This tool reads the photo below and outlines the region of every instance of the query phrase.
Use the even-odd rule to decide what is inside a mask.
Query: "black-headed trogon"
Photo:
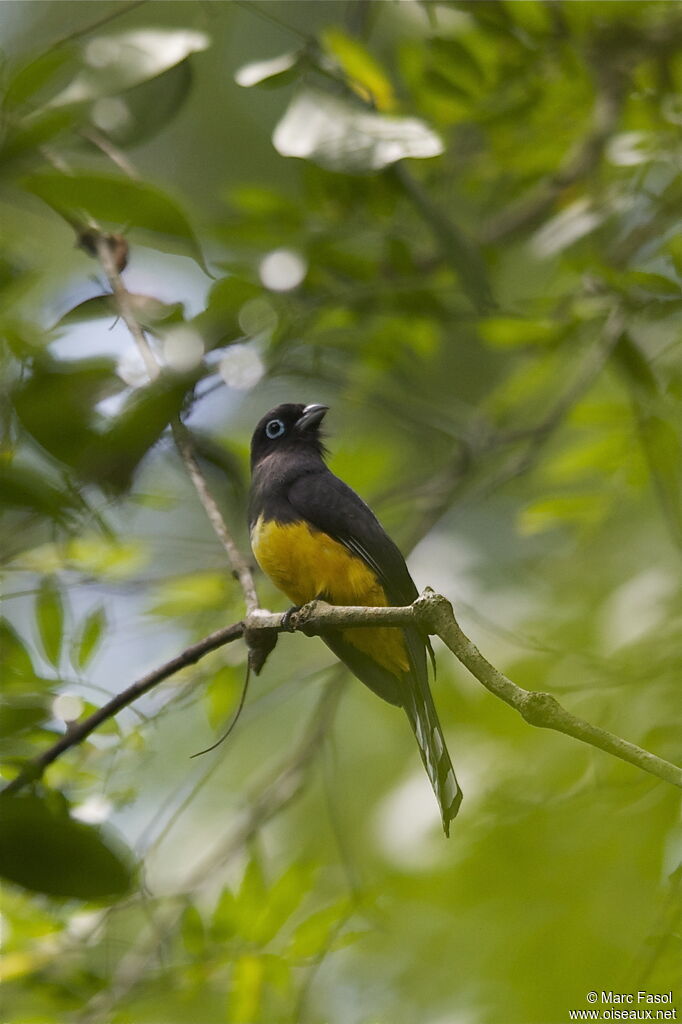
[[[419,594],[401,554],[364,501],[326,467],[320,425],[328,409],[323,405],[282,404],[265,415],[257,425],[251,441],[252,479],[249,514],[251,545],[260,567],[296,606],[319,598],[336,605],[401,606],[411,604]],[[462,799],[429,686],[427,667],[427,650],[431,653],[429,639],[416,628],[360,627],[325,631],[322,639],[362,682],[386,701],[404,708],[417,740],[421,756],[439,803],[446,836]]]

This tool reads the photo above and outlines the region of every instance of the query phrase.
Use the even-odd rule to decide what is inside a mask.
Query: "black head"
[[[251,446],[251,467],[255,467],[263,458],[277,451],[302,451],[323,455],[325,451],[319,426],[329,408],[323,404],[282,404],[268,412],[259,422],[252,437]]]

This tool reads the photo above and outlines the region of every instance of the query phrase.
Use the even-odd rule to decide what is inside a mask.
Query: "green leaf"
[[[306,959],[319,956],[326,952],[337,933],[350,914],[350,907],[348,899],[343,899],[328,907],[316,912],[298,925],[292,936],[289,949],[290,956],[295,959]]]
[[[108,35],[89,38],[84,49],[84,67],[70,84],[52,102],[55,106],[82,102],[113,95],[155,77],[184,60],[192,53],[204,50],[210,45],[210,39],[205,33],[190,29],[167,29],[154,27],[137,29]]]
[[[493,317],[482,320],[479,326],[480,333],[484,340],[490,345],[497,348],[510,348],[530,346],[545,345],[557,339],[558,329],[557,325],[548,320],[528,320],[523,318],[503,317]]]
[[[238,929],[239,918],[237,908],[236,898],[227,885],[222,891],[215,908],[211,919],[210,932],[212,938],[217,942],[221,943],[226,941],[232,937]]]
[[[205,928],[203,920],[199,911],[195,905],[189,904],[183,912],[180,924],[180,931],[184,947],[192,957],[199,958],[204,955],[206,943]]]
[[[36,620],[40,637],[47,659],[56,667],[59,663],[63,639],[64,623],[64,610],[61,593],[56,584],[54,577],[48,576],[43,578],[36,601]]]
[[[263,289],[258,285],[238,276],[230,276],[218,280],[210,290],[205,310],[196,316],[190,323],[201,333],[207,349],[213,349],[238,340],[247,333],[239,321],[239,314],[246,304],[264,295]]]
[[[638,422],[642,444],[654,485],[662,507],[678,542],[682,545],[682,442],[679,432],[671,423],[659,416],[643,414],[640,409]]]
[[[167,247],[191,256],[205,269],[203,255],[191,225],[180,206],[156,186],[116,176],[84,172],[68,175],[53,171],[47,171],[27,176],[21,180],[24,188],[44,201],[71,224],[81,224],[89,219],[113,225],[117,229],[129,225],[132,230],[149,233],[159,248]]]
[[[349,173],[365,173],[379,170],[406,158],[427,158],[440,155],[445,147],[438,135],[418,118],[390,117],[363,108],[341,97],[317,90],[305,89],[296,95],[273,133],[273,144],[280,155],[307,159],[327,169]]]
[[[124,406],[119,415],[93,446],[85,470],[88,476],[114,492],[121,493],[128,489],[139,463],[158,440],[172,419],[180,413],[188,396],[203,372],[199,370],[186,374],[164,372],[154,381],[134,393]]]
[[[78,507],[72,495],[62,491],[46,480],[44,472],[37,472],[29,468],[13,463],[9,465],[0,465],[0,489],[3,506],[31,510],[60,522],[64,521],[66,514]]]
[[[44,94],[39,99],[46,101],[45,91],[49,86],[53,90],[59,87],[65,70],[74,58],[74,50],[66,45],[56,48],[52,48],[27,62],[10,76],[4,96],[4,103],[7,109],[20,106],[30,99],[35,100],[37,94]]]
[[[233,711],[240,688],[236,668],[228,665],[223,665],[214,675],[205,690],[208,708],[207,713],[208,721],[212,728],[216,729],[225,725],[229,714]]]
[[[0,796],[0,876],[25,888],[57,897],[96,900],[122,896],[131,888],[133,879],[125,852],[115,849],[110,839],[105,839],[100,830],[72,820],[62,807],[56,808],[53,803],[35,796]]]
[[[681,291],[679,283],[664,275],[640,271],[632,271],[627,274],[626,280],[629,285],[634,286],[650,295],[665,299],[680,297]]]
[[[103,607],[97,607],[86,616],[75,646],[73,658],[75,666],[82,670],[88,665],[100,644],[107,622],[107,616]]]
[[[395,108],[395,98],[392,85],[386,73],[378,60],[356,39],[337,27],[328,27],[323,30],[321,38],[325,51],[336,60],[354,88],[360,87],[359,93],[370,100],[379,111],[387,111]]]
[[[10,688],[22,690],[26,690],[28,684],[36,684],[36,674],[29,651],[11,625],[5,619],[0,619],[0,664],[2,668],[2,685],[5,692]]]
[[[239,932],[242,937],[250,942],[256,941],[260,913],[267,900],[267,890],[261,864],[257,856],[253,855],[247,864],[236,899],[236,908],[238,916]]]
[[[91,109],[90,115],[95,129],[102,131],[119,147],[128,147],[150,139],[161,131],[170,121],[176,117],[190,94],[193,82],[191,61],[185,60],[158,76],[146,81],[118,97],[114,104],[95,103]]]
[[[313,870],[311,866],[294,863],[271,886],[255,925],[255,940],[260,946],[264,946],[272,940],[290,918],[312,887]]]
[[[50,718],[51,714],[44,694],[40,696],[17,696],[13,698],[7,697],[0,698],[0,737],[8,737],[31,729],[43,723]]]
[[[43,356],[35,360],[31,377],[15,392],[14,402],[17,413],[24,427],[42,447],[54,457],[78,469],[84,466],[90,457],[91,445],[96,444],[98,419],[95,407],[102,399],[121,390],[125,386],[116,374],[114,360],[100,358],[74,361],[56,360]]]
[[[563,494],[540,499],[527,505],[519,516],[519,529],[522,534],[531,535],[555,528],[568,525],[582,527],[592,527],[601,522],[607,513],[610,503],[608,494],[601,492],[586,492],[584,493]]]
[[[429,51],[436,60],[441,73],[455,81],[466,81],[469,86],[481,88],[484,81],[484,73],[480,63],[471,50],[459,40],[453,37],[435,36],[428,41]]]
[[[164,326],[182,322],[184,318],[184,307],[182,303],[165,303],[152,296],[133,293],[129,293],[128,298],[137,320],[145,328]],[[61,327],[102,318],[116,318],[120,315],[116,300],[112,294],[106,293],[83,301],[66,313],[55,326]]]
[[[26,163],[44,163],[40,147],[73,127],[75,120],[72,112],[63,110],[47,110],[6,125],[0,148],[0,170],[4,173],[11,167],[14,171],[14,165],[19,161]],[[24,167],[24,172],[29,167]]]

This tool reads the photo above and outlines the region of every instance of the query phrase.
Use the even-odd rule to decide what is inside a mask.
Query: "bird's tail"
[[[421,757],[440,807],[445,835],[449,836],[450,821],[455,818],[462,800],[462,792],[456,777],[445,741],[436,709],[429,689],[411,687],[409,700],[405,703],[405,709],[419,746]]]

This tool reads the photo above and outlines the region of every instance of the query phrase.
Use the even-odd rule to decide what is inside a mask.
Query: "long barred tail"
[[[423,693],[421,689],[411,688],[409,701],[405,705],[406,712],[418,743],[423,763],[430,780],[440,807],[445,835],[449,836],[450,821],[455,818],[462,800],[462,792],[457,780],[430,691]]]

